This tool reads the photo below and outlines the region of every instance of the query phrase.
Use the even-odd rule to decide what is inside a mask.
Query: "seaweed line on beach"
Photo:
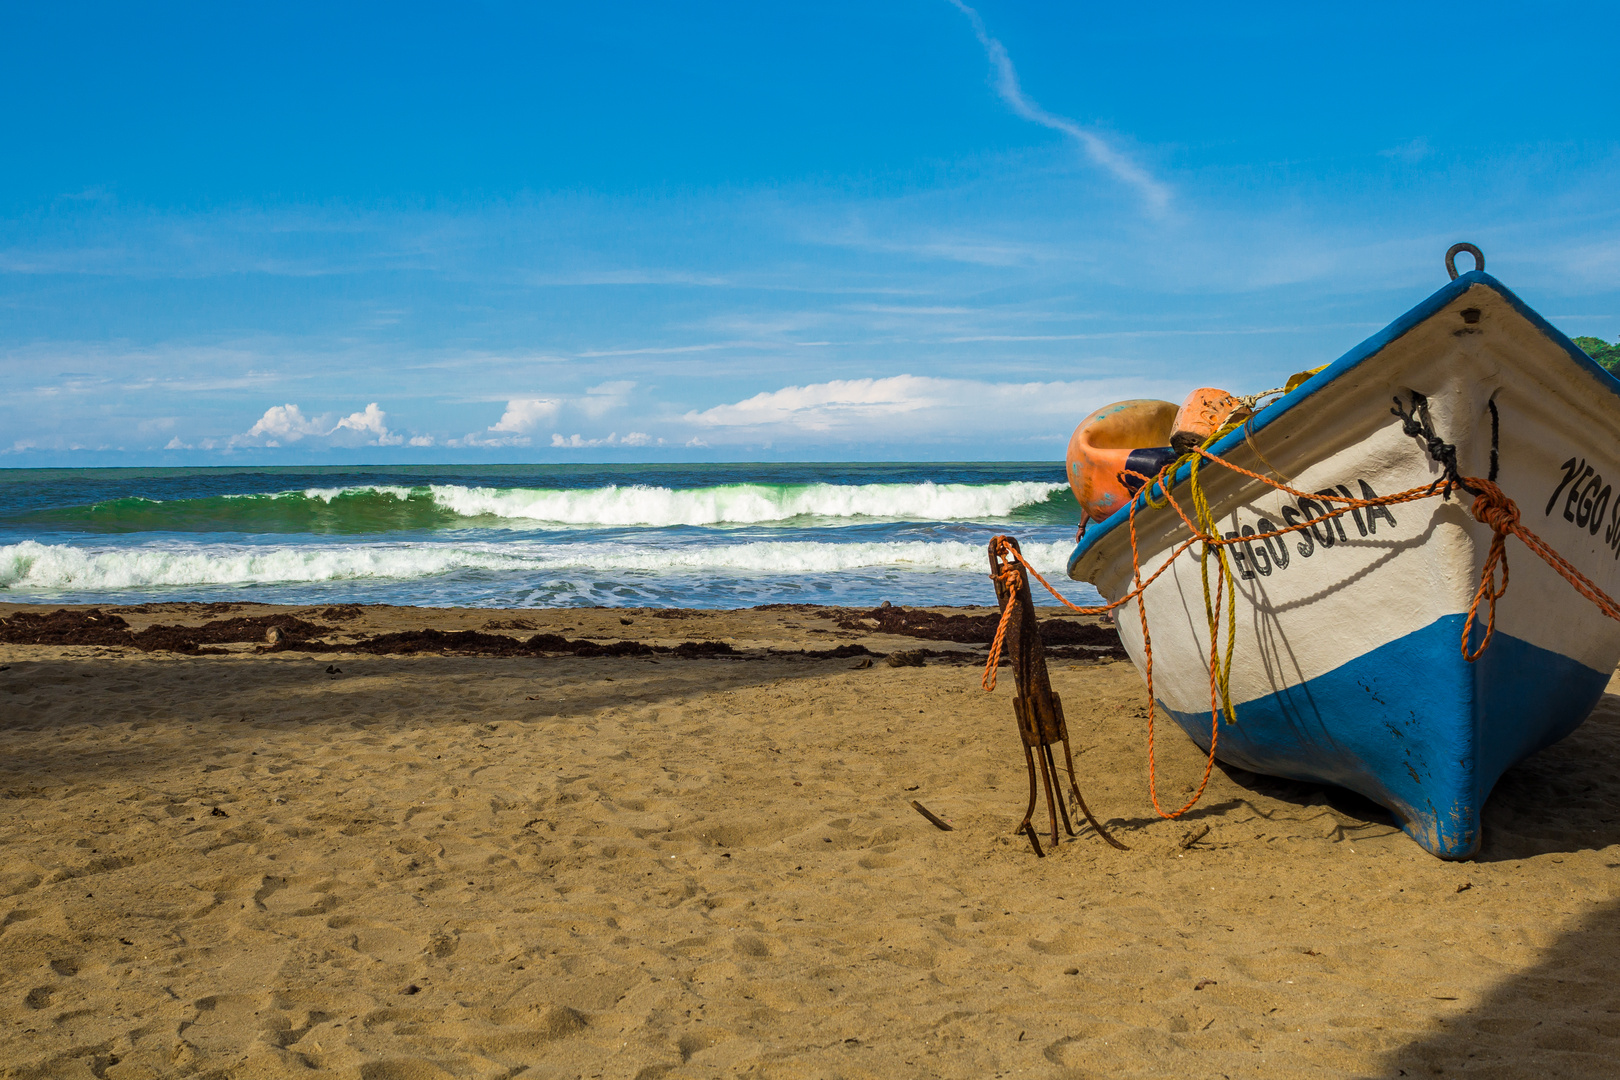
[[[223,645],[259,642],[258,652],[357,653],[378,655],[451,654],[497,657],[532,657],[562,654],[585,658],[642,657],[836,660],[862,657],[882,660],[889,655],[855,643],[824,649],[787,649],[739,650],[725,641],[688,641],[666,646],[633,640],[602,642],[540,632],[524,638],[471,630],[449,631],[427,628],[371,635],[355,634],[352,640],[333,642],[323,638],[345,631],[288,614],[217,619],[199,626],[155,625],[135,631],[121,615],[94,608],[76,611],[62,609],[46,614],[19,612],[0,620],[0,643],[27,645],[127,647],[146,652],[166,651],[190,655],[224,654]],[[825,609],[841,628],[982,646],[994,636],[995,616],[948,615],[891,607],[862,613]],[[1042,638],[1052,659],[1108,660],[1125,658],[1116,631],[1099,626],[1049,620],[1041,624]],[[923,649],[906,654],[949,663],[980,663],[982,658],[968,651]],[[343,619],[355,618],[348,610],[330,609],[318,614]]]
[[[62,609],[46,614],[19,612],[0,620],[0,643],[63,646],[83,645],[127,647],[143,651],[170,651],[191,654],[224,651],[203,646],[265,640],[271,628],[287,638],[310,637],[337,632],[337,628],[314,623],[289,614],[221,619],[198,626],[153,625],[136,632],[122,616],[95,608],[80,611]]]
[[[979,616],[958,614],[945,615],[935,612],[890,605],[852,614],[842,611],[834,613],[839,628],[969,644],[989,645],[993,641],[1000,619],[999,613]],[[1117,631],[1111,627],[1065,619],[1046,619],[1038,623],[1042,644],[1049,646],[1099,646],[1119,650],[1120,658],[1125,657]]]

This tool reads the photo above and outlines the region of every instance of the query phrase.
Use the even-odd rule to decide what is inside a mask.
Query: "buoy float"
[[[1247,410],[1241,400],[1224,390],[1206,387],[1194,390],[1181,405],[1155,399],[1136,399],[1110,404],[1093,412],[1078,425],[1069,442],[1066,462],[1070,487],[1089,519],[1101,520],[1121,509],[1145,482],[1129,473],[1151,476],[1235,418],[1241,419]]]
[[[1067,470],[1072,493],[1091,520],[1103,520],[1122,508],[1142,485],[1142,480],[1122,475],[1127,471],[1152,476],[1178,455],[1169,445],[1179,407],[1171,402],[1148,399],[1135,399],[1107,405],[1086,417],[1072,434],[1067,453]]]
[[[1169,443],[1179,453],[1185,453],[1205,441],[1220,428],[1233,419],[1243,420],[1250,411],[1239,398],[1222,389],[1206,387],[1194,390],[1185,400],[1176,414]]]

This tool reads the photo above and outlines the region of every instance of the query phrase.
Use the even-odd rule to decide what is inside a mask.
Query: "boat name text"
[[[1353,507],[1331,518],[1336,503],[1302,498],[1281,508],[1282,526],[1263,516],[1255,524],[1222,534],[1227,540],[1239,541],[1228,548],[1240,578],[1251,579],[1287,568],[1291,562],[1290,542],[1301,559],[1310,558],[1316,551],[1350,539],[1343,520],[1348,516],[1361,537],[1375,535],[1380,517],[1392,528],[1398,523],[1388,506],[1381,505]],[[1346,485],[1323,489],[1315,494],[1336,498],[1372,500],[1379,496],[1366,481],[1358,478],[1359,496],[1354,495]],[[1313,523],[1295,532],[1273,537],[1256,536],[1295,526],[1308,521]]]
[[[1588,460],[1577,455],[1560,465],[1563,475],[1546,504],[1544,516],[1552,516],[1555,509],[1561,507],[1563,519],[1595,536],[1602,530],[1604,543],[1620,558],[1620,498],[1611,499],[1612,487]]]

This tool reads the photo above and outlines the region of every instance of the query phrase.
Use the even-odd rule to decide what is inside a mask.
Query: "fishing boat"
[[[1569,577],[1510,538],[1511,586],[1494,605],[1494,623],[1476,605],[1496,531],[1476,518],[1459,477],[1489,478],[1517,505],[1523,523],[1608,596],[1620,587],[1620,383],[1485,270],[1477,248],[1477,270],[1458,274],[1448,253],[1453,280],[1386,327],[1205,446],[1208,454],[1254,475],[1195,459],[1168,447],[1137,447],[1142,468],[1117,474],[1129,493],[1116,510],[1087,528],[1067,564],[1071,578],[1092,583],[1110,602],[1164,571],[1117,615],[1126,650],[1149,679],[1155,701],[1199,746],[1225,764],[1262,774],[1347,787],[1389,808],[1414,840],[1442,859],[1467,858],[1481,846],[1481,808],[1506,769],[1571,733],[1589,715],[1620,659],[1620,625],[1577,593]],[[1228,547],[1232,594],[1208,607],[1200,545],[1182,548],[1192,531],[1159,489],[1165,484],[1184,510],[1193,485]],[[1211,657],[1231,657],[1226,689],[1233,711],[1212,710]],[[1436,496],[1398,504],[1354,505],[1416,487]],[[1229,604],[1233,615],[1212,655],[1211,619]],[[1168,462],[1156,485],[1141,477]]]

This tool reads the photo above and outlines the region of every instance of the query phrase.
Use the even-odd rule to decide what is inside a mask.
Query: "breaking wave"
[[[261,546],[169,544],[103,549],[25,541],[0,547],[0,590],[11,594],[110,593],[173,587],[220,587],[372,581],[408,582],[467,572],[539,580],[560,575],[607,577],[732,575],[801,576],[886,568],[915,573],[985,573],[984,545],[957,541],[911,541],[832,543],[808,541],[764,541],[657,546],[624,544],[496,544],[400,543]],[[1061,575],[1072,543],[1025,543],[1024,555],[1044,573]]]
[[[452,485],[321,488],[265,494],[229,495],[167,501],[130,497],[29,513],[21,519],[28,524],[107,533],[152,532],[207,532],[368,534],[481,527],[538,528],[810,525],[882,521],[974,521],[1016,519],[1061,524],[1079,516],[1065,484],[1015,480],[1005,483],[733,484],[687,489],[640,485],[612,485],[581,489],[509,488]]]

